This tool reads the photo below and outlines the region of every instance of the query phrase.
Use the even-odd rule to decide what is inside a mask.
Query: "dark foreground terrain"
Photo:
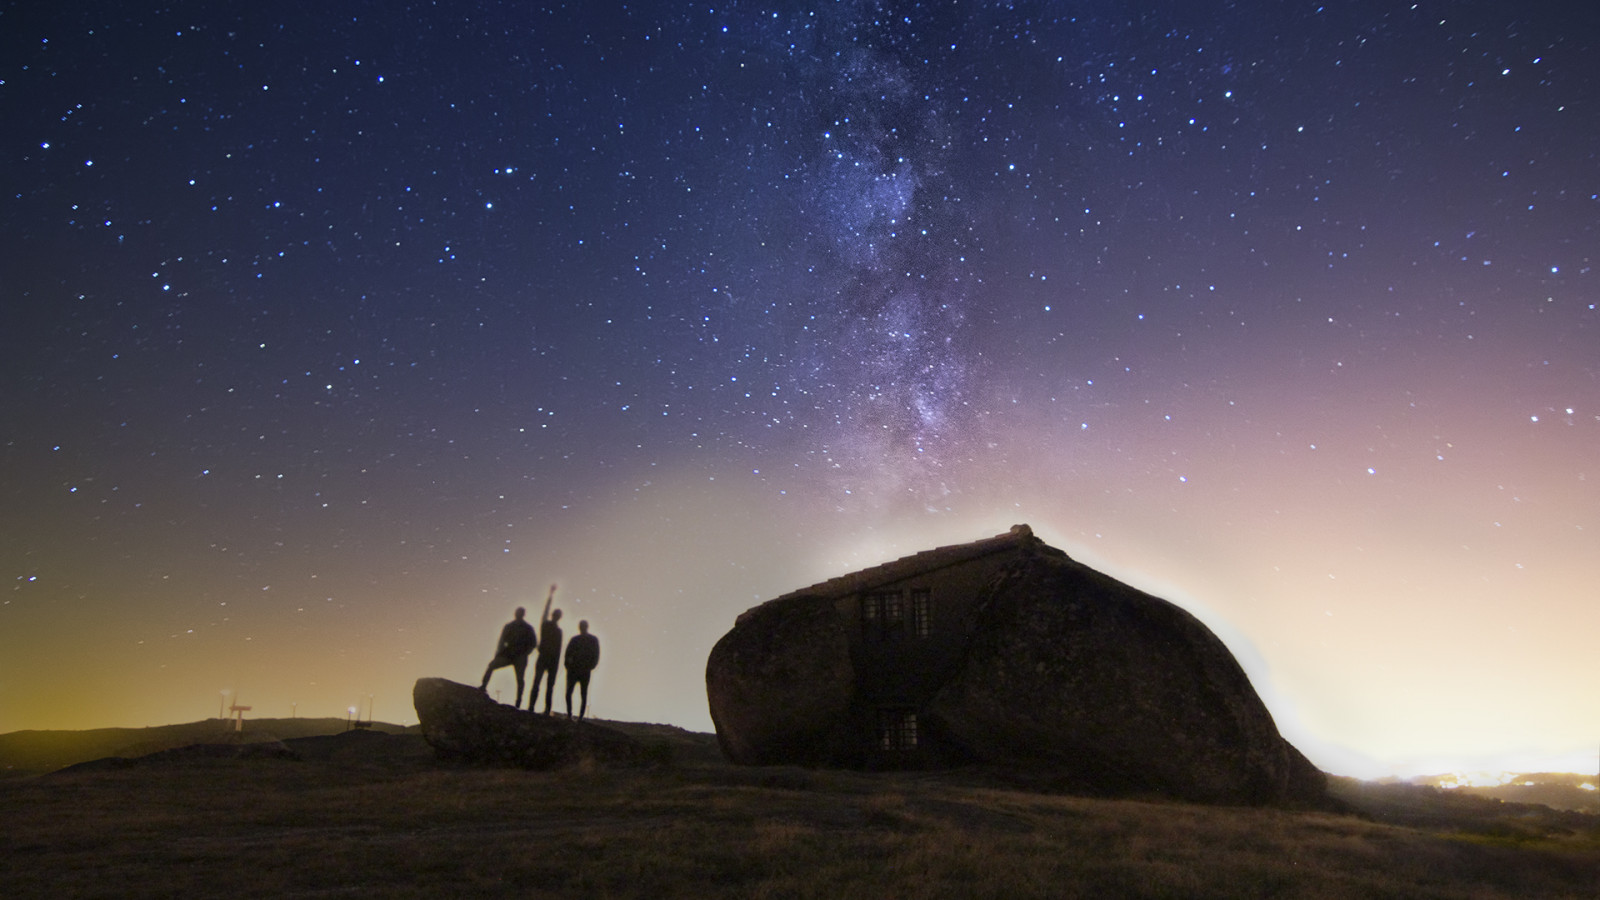
[[[583,766],[553,773],[457,768],[437,764],[418,735],[362,731],[285,740],[271,753],[166,752],[138,762],[94,763],[47,775],[0,780],[0,896],[9,897],[538,897],[1267,897],[1504,898],[1600,896],[1600,824],[1594,817],[1533,807],[1445,798],[1432,788],[1390,793],[1368,785],[1341,783],[1340,796],[1364,809],[1364,816],[1079,798],[1018,789],[983,773],[887,775],[726,766],[708,736],[658,726],[621,726],[656,746],[660,766],[642,771],[606,771]]]

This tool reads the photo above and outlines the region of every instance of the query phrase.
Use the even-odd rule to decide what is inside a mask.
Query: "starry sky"
[[[1600,730],[1600,295],[1600,13],[1589,3],[1032,2],[144,4],[93,2],[0,6],[0,732],[194,721],[237,701],[258,716],[362,716],[411,723],[410,685],[428,675],[475,683],[514,607],[538,607],[552,582],[569,628],[586,618],[604,647],[591,713],[707,730],[705,655],[743,609],[804,585],[926,548],[992,536],[1021,521],[1079,560],[1192,610],[1231,646],[1290,739],[1327,771],[1365,776],[1497,767],[1591,771]]]

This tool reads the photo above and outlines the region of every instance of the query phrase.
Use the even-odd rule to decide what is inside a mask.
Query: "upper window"
[[[930,590],[925,588],[911,590],[909,600],[904,591],[884,591],[868,593],[861,599],[861,616],[864,639],[873,642],[895,640],[908,633],[916,637],[928,637],[930,633]]]
[[[869,641],[884,641],[896,638],[904,625],[904,614],[903,603],[900,592],[873,592],[862,597],[862,613],[863,637]]]

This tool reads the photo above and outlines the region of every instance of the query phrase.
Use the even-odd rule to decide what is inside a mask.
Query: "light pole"
[[[356,710],[356,706],[351,706],[347,708],[347,731],[351,729],[353,720]]]

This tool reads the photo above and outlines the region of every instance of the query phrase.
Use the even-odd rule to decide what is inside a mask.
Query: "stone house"
[[[1040,543],[1025,523],[991,538],[925,551],[794,591],[741,614],[735,625],[753,623],[774,612],[821,605],[831,609],[837,621],[809,636],[796,635],[776,652],[787,654],[826,636],[828,645],[842,637],[851,670],[848,702],[839,706],[826,757],[841,764],[869,767],[907,768],[947,762],[960,755],[928,729],[924,709],[938,689],[951,679],[962,662],[965,645],[974,628],[977,602],[1005,569]],[[814,681],[803,678],[793,686],[801,690],[824,690],[828,680],[820,676]],[[768,712],[781,715],[796,704],[773,697]],[[783,686],[769,681],[767,687],[780,692]]]
[[[1053,784],[1087,793],[1168,796],[1208,802],[1318,804],[1325,802],[1325,776],[1279,734],[1274,721],[1230,651],[1204,624],[1183,609],[1078,563],[1019,524],[1001,535],[926,551],[784,594],[743,613],[707,657],[707,699],[721,748],[732,762],[869,768],[931,768],[977,763],[1042,774]]]
[[[927,733],[923,711],[935,692],[956,673],[975,622],[975,607],[983,592],[1034,538],[1028,525],[1017,525],[1004,534],[966,544],[947,546],[922,552],[808,587],[793,594],[829,599],[847,627],[860,709],[856,716],[865,718],[865,756],[869,764],[900,768],[934,762],[947,754],[936,735]]]

